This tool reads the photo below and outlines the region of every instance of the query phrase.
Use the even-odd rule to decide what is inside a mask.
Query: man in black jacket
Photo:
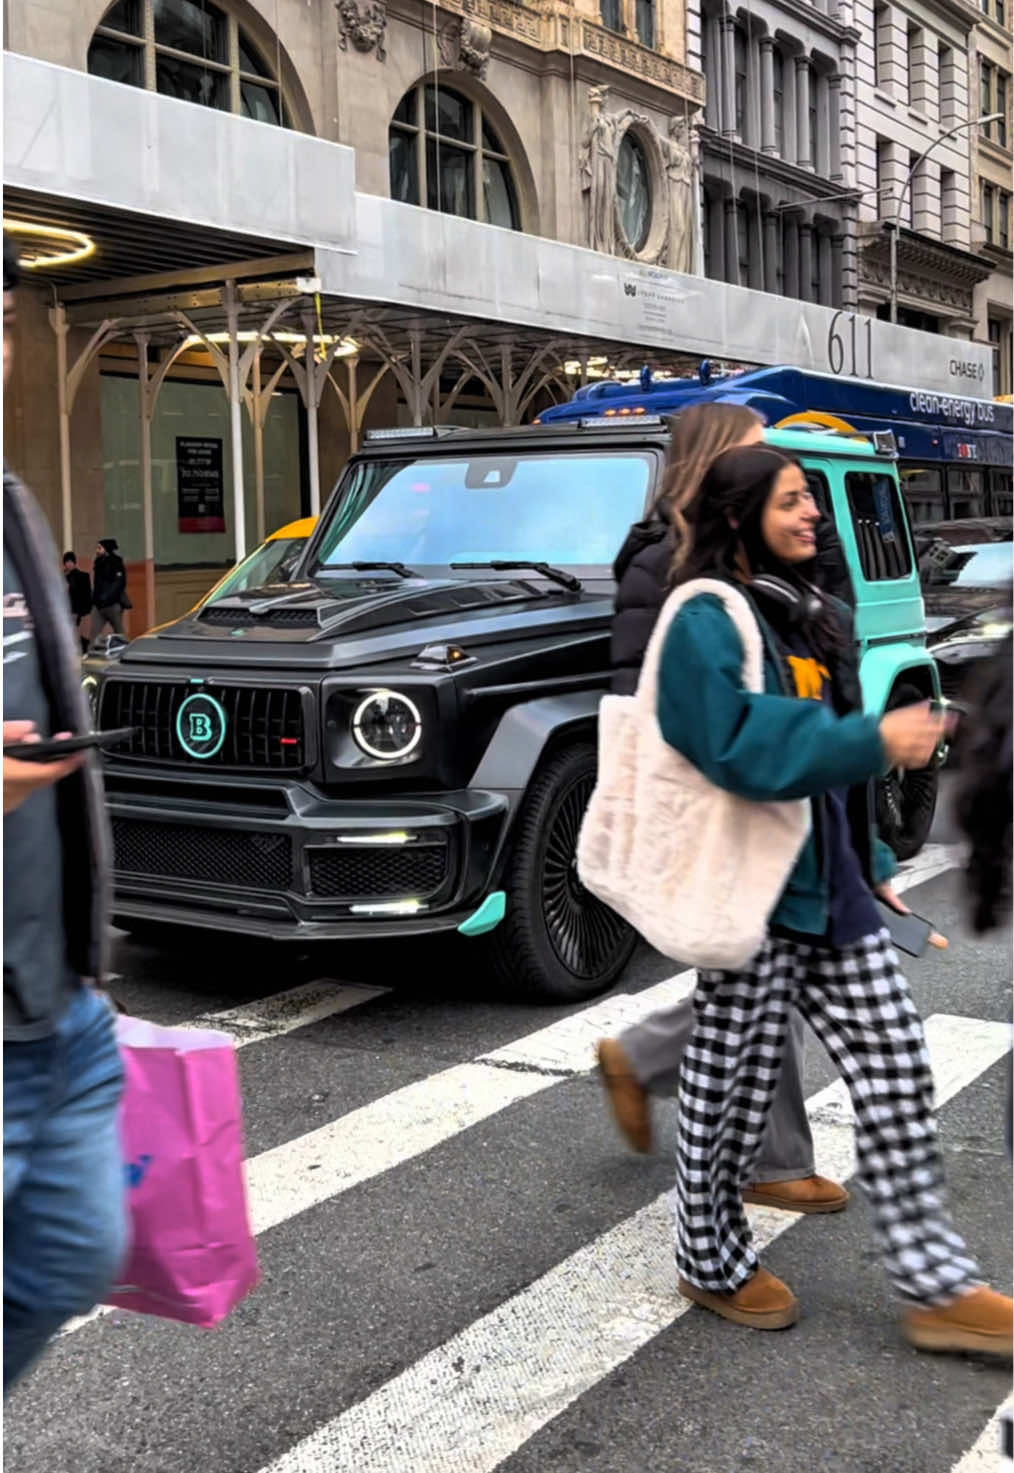
[[[92,605],[92,585],[88,574],[79,568],[74,551],[66,551],[63,558],[63,565],[71,611],[80,640],[83,653],[87,653],[89,646],[88,638],[81,634],[81,620],[91,615]]]
[[[3,1383],[5,1394],[38,1356],[65,1320],[88,1310],[107,1292],[126,1250],[123,1180],[116,1116],[123,1083],[110,1002],[96,989],[106,975],[109,871],[109,846],[100,769],[96,757],[74,756],[44,764],[6,756],[7,746],[89,728],[76,645],[53,545],[38,507],[24,487],[5,468],[3,487],[3,756],[4,1014],[3,1133],[4,1156]],[[17,263],[4,242],[4,368],[8,367]]]
[[[126,597],[126,569],[115,538],[105,538],[99,540],[93,562],[93,599],[94,611],[92,615],[91,640],[93,644],[99,637],[107,623],[119,635],[124,635],[123,610],[129,606]]]

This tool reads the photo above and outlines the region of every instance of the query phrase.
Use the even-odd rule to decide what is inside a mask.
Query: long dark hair
[[[677,568],[677,585],[699,577],[718,576],[748,585],[751,577],[763,572],[776,576],[797,591],[805,609],[799,628],[816,655],[830,660],[842,650],[844,639],[840,621],[820,590],[815,560],[801,564],[781,562],[768,547],[761,532],[761,515],[781,471],[799,462],[770,446],[760,444],[729,449],[717,456],[704,476],[696,496],[684,510],[690,533]]]

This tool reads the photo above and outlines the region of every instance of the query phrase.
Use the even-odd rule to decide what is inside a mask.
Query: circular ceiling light
[[[34,222],[4,218],[2,222],[3,232],[27,243],[19,252],[19,264],[22,269],[33,270],[58,267],[65,268],[91,257],[96,251],[95,242],[87,234],[73,229]]]

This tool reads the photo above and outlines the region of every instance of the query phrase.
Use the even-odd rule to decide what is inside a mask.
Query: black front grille
[[[401,847],[371,846],[339,846],[308,849],[311,893],[322,897],[353,900],[386,900],[398,898],[425,898],[438,890],[445,881],[448,865],[448,848],[446,843],[426,843]]]
[[[169,823],[113,817],[112,824],[116,872],[123,875],[169,878],[211,883],[218,887],[238,887],[283,892],[290,888],[292,868],[291,838],[284,834],[198,827],[180,823]]]
[[[260,688],[113,679],[102,686],[100,724],[102,729],[136,728],[130,742],[117,749],[116,755],[184,763],[196,767],[226,767],[256,769],[301,769],[307,762],[302,696],[299,690],[267,687]],[[225,712],[225,735],[218,750],[199,759],[186,751],[179,738],[180,707],[194,693],[206,693],[219,703]]]

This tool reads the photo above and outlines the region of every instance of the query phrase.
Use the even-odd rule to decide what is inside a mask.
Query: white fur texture
[[[760,950],[769,920],[811,826],[809,801],[752,802],[717,787],[662,738],[656,715],[658,667],[668,628],[684,603],[705,593],[720,598],[743,643],[743,687],[758,694],[763,691],[763,645],[757,622],[744,595],[719,580],[698,579],[674,591],[665,603],[648,646],[635,696],[604,696],[599,713],[599,761],[597,782],[584,819],[577,848],[578,871],[583,884],[629,922],[655,948],[667,956],[704,969],[740,970]]]

